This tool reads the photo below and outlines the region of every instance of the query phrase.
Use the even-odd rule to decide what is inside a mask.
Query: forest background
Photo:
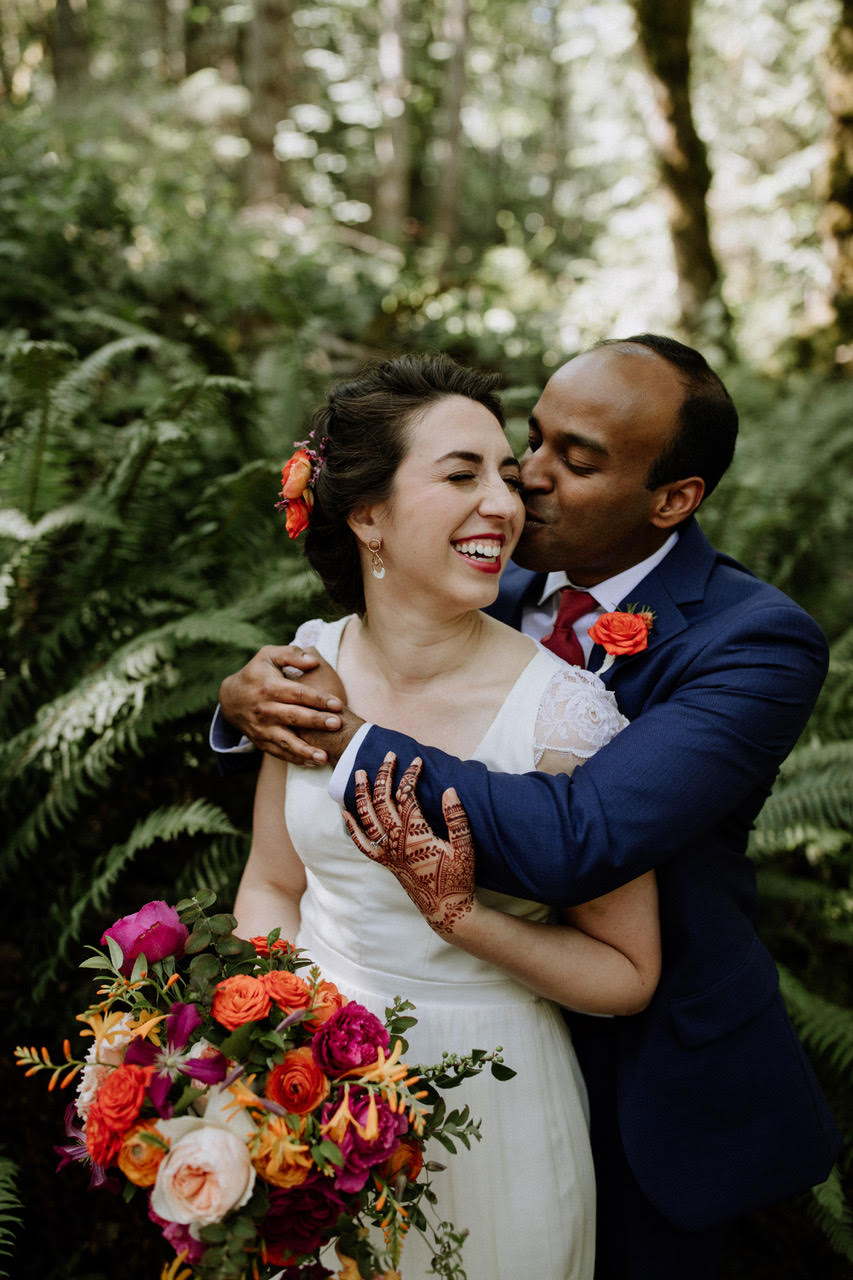
[[[272,509],[280,465],[331,381],[385,354],[439,349],[502,374],[513,442],[522,448],[528,411],[552,369],[596,339],[653,329],[697,344],[727,378],[744,423],[735,465],[700,516],[711,539],[796,599],[820,621],[832,644],[832,668],[816,713],[763,811],[753,837],[765,936],[780,967],[785,998],[846,1135],[853,1131],[853,822],[853,639],[849,547],[853,408],[853,2],[845,0],[306,0],[17,0],[0,0],[0,768],[4,1048],[0,1065],[0,1264],[21,1280],[151,1280],[169,1256],[137,1205],[87,1191],[79,1169],[53,1173],[65,1101],[12,1068],[12,1044],[59,1045],[90,996],[77,965],[108,923],[146,901],[212,886],[227,905],[247,849],[251,784],[219,778],[205,738],[220,679],[266,642],[285,642],[302,620],[329,607]],[[730,1278],[849,1277],[853,1260],[850,1145],[825,1186],[737,1227],[723,1273]]]

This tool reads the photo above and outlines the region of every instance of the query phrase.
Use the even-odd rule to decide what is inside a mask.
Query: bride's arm
[[[265,754],[255,793],[252,844],[235,900],[234,913],[237,920],[236,934],[245,938],[266,934],[279,927],[282,937],[293,942],[300,924],[299,903],[306,886],[304,866],[289,837],[284,817],[287,766],[277,759]]]

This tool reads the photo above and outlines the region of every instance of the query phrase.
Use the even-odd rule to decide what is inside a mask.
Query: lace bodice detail
[[[556,753],[577,765],[590,757],[629,723],[620,713],[614,696],[597,675],[584,669],[567,664],[544,648],[540,648],[537,660],[542,662],[542,655],[553,664],[554,669],[541,694],[533,734],[533,764],[538,765],[546,751]],[[316,646],[330,625],[319,619],[311,619],[300,625],[293,642],[303,648]]]
[[[551,751],[579,763],[590,757],[629,723],[619,711],[615,698],[596,674],[584,669],[561,664],[547,684],[541,699],[534,734],[534,758],[537,766],[545,751]]]

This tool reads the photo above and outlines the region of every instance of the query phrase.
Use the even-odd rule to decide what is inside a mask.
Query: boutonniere
[[[607,655],[596,674],[601,675],[613,665],[616,657],[635,654],[646,649],[648,644],[648,635],[654,624],[655,613],[645,605],[628,604],[623,611],[608,612],[601,615],[588,631],[595,643],[603,647]]]

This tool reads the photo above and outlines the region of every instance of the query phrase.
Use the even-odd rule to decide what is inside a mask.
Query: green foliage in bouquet
[[[411,1003],[397,996],[381,1021],[328,982],[306,956],[279,937],[280,930],[246,941],[233,934],[234,916],[211,912],[216,895],[204,890],[172,907],[155,901],[111,925],[82,967],[94,971],[98,1000],[76,1017],[93,1043],[85,1055],[73,1051],[68,1038],[56,1063],[46,1049],[19,1047],[15,1056],[28,1075],[49,1071],[49,1090],[77,1085],[76,1098],[65,1114],[68,1137],[60,1167],[80,1161],[90,1169],[90,1187],[120,1186],[125,1198],[148,1196],[148,1212],[191,1275],[208,1280],[267,1280],[276,1268],[312,1280],[333,1274],[327,1267],[332,1244],[345,1273],[378,1280],[396,1273],[408,1230],[417,1229],[432,1245],[435,1274],[464,1279],[459,1249],[465,1237],[448,1223],[434,1222],[432,1177],[444,1167],[424,1155],[431,1139],[451,1153],[480,1135],[466,1107],[450,1111],[442,1094],[490,1065],[499,1080],[514,1076],[496,1050],[449,1056],[434,1066],[410,1068],[403,1060],[406,1033],[415,1023]]]

